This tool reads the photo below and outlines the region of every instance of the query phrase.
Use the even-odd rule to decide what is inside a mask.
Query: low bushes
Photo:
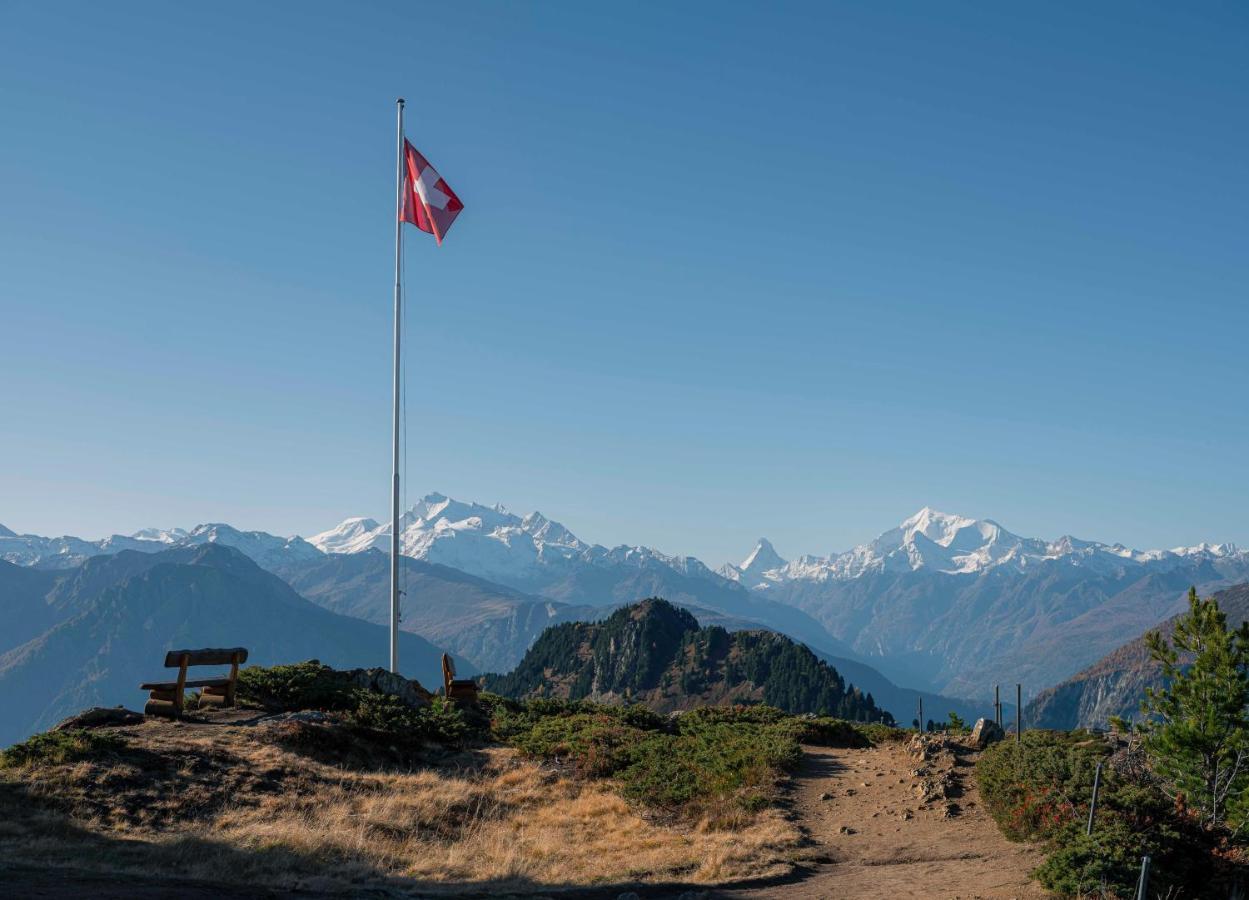
[[[518,702],[487,694],[482,699],[490,711],[493,736],[532,757],[563,764],[582,777],[613,777],[623,796],[660,812],[683,817],[721,817],[758,810],[772,800],[778,780],[801,763],[801,743],[864,747],[872,742],[862,727],[835,719],[794,716],[766,706],[708,707],[665,718],[641,706],[615,706],[544,699]]]
[[[240,701],[269,709],[342,711],[354,708],[358,701],[356,694],[358,689],[345,674],[314,661],[308,661],[295,664],[268,667],[252,666],[241,670],[238,675],[237,694]]]
[[[60,765],[124,750],[127,745],[123,738],[113,733],[75,729],[62,731],[51,731],[35,735],[0,752],[0,768],[14,768],[37,765]]]
[[[976,775],[984,805],[1008,840],[1044,842],[1047,858],[1033,874],[1043,886],[1063,896],[1113,898],[1133,896],[1142,855],[1152,856],[1151,889],[1164,896],[1169,887],[1185,889],[1184,896],[1201,896],[1201,872],[1212,867],[1210,840],[1177,814],[1172,801],[1164,795],[1143,766],[1104,764],[1093,835],[1085,835],[1096,762],[1106,759],[1110,750],[1105,740],[1085,732],[1025,731],[1022,743],[1004,741],[987,749],[977,764]],[[1204,884],[1214,889],[1208,874]]]
[[[474,728],[463,711],[442,697],[435,697],[428,707],[415,708],[397,697],[360,687],[343,673],[312,661],[297,664],[268,667],[250,667],[239,672],[238,692],[240,700],[272,710],[291,711],[314,710],[337,714],[341,723],[357,731],[370,732],[384,738],[401,738],[410,745],[427,741],[458,746],[474,735]]]

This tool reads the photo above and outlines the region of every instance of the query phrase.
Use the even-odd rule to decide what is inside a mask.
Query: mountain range
[[[383,659],[388,637],[386,628],[329,611],[299,596],[290,586],[239,551],[214,542],[143,554],[130,550],[91,558],[77,568],[40,570],[0,561],[0,697],[0,746],[5,746],[88,706],[141,706],[147,696],[137,687],[141,682],[172,677],[163,667],[164,653],[175,646],[244,646],[250,650],[249,663],[265,665],[316,658],[340,668],[367,667]],[[415,634],[403,634],[400,643],[401,671],[432,687],[441,683],[440,649]],[[463,663],[460,670],[472,672],[471,664]]]
[[[1061,681],[1180,609],[1185,591],[1193,584],[1206,593],[1249,579],[1249,554],[1229,544],[1201,544],[1169,550],[1140,550],[1067,536],[1051,540],[1020,537],[995,522],[923,510],[873,540],[845,552],[787,560],[762,538],[745,560],[715,569],[692,557],[667,554],[642,545],[609,548],[584,541],[563,525],[536,512],[521,517],[504,509],[429,494],[402,516],[400,540],[405,555],[429,569],[406,564],[405,627],[491,668],[516,662],[543,627],[573,618],[594,618],[579,606],[606,610],[650,596],[663,596],[707,621],[717,617],[790,635],[829,657],[876,670],[882,680],[952,697],[992,697],[993,685],[1022,682],[1028,695]],[[378,551],[389,547],[389,525],[356,516],[307,539],[241,531],[220,523],[186,530],[150,530],[93,542],[0,532],[0,558],[39,568],[74,565],[87,555],[218,543],[235,546],[327,608],[384,622],[386,582]]]

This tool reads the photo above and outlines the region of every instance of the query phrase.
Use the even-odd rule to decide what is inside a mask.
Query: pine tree
[[[1170,645],[1158,631],[1147,635],[1146,642],[1150,655],[1162,667],[1163,687],[1149,690],[1141,708],[1151,719],[1140,726],[1146,735],[1144,746],[1172,797],[1181,797],[1207,829],[1227,823],[1230,809],[1238,819],[1249,789],[1249,622],[1234,630],[1228,628],[1225,616],[1214,599],[1201,600],[1193,587],[1188,594],[1189,611],[1179,619]]]

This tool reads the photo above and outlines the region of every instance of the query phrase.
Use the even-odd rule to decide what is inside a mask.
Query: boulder
[[[142,724],[145,718],[143,714],[119,706],[113,708],[93,707],[63,721],[53,727],[53,731],[102,727],[121,727]]]
[[[417,709],[429,706],[433,695],[417,682],[382,668],[351,669],[343,673],[349,680],[361,688],[396,697],[409,706]]]
[[[1005,739],[1005,731],[996,721],[985,718],[980,718],[976,722],[971,735],[971,741],[977,749],[983,749],[991,744]]]

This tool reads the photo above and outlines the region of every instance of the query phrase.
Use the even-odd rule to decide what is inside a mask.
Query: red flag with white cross
[[[404,139],[404,170],[403,199],[400,220],[413,224],[421,230],[433,234],[439,244],[464,206],[446,182],[413,145]]]

